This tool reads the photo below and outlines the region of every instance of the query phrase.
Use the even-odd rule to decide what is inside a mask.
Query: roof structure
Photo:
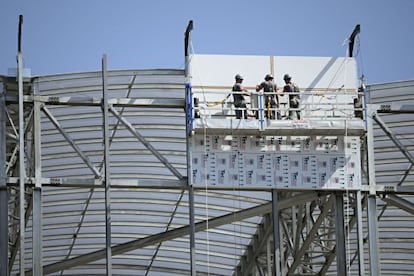
[[[193,230],[195,241],[194,264],[197,275],[257,275],[273,271],[270,259],[274,252],[272,212],[275,190],[262,189],[248,190],[234,188],[222,190],[205,187],[189,190],[187,184],[187,168],[185,116],[185,78],[183,70],[123,70],[107,72],[107,88],[110,117],[110,171],[111,181],[110,202],[112,269],[113,275],[190,275],[192,270],[191,255],[191,235]],[[25,83],[26,161],[27,183],[26,189],[25,269],[27,273],[32,273],[32,259],[40,253],[43,274],[62,275],[101,275],[106,273],[105,191],[103,169],[104,158],[102,100],[102,72],[80,73],[34,77]],[[374,146],[375,160],[376,202],[379,264],[381,275],[410,275],[414,270],[412,244],[412,154],[412,81],[367,86],[369,100],[373,105]],[[282,251],[286,265],[285,270],[306,275],[337,275],[335,231],[338,226],[336,206],[343,197],[347,272],[357,275],[361,269],[368,274],[372,269],[369,242],[372,224],[364,211],[370,203],[368,191],[336,193],[328,191],[286,191],[279,191],[278,207],[281,215]],[[17,94],[16,79],[2,76],[2,96],[7,110],[6,119],[6,157],[7,190],[9,201],[9,250],[7,256],[10,273],[17,274],[19,270],[19,233],[16,221],[18,213],[18,170],[16,138]],[[36,179],[36,169],[34,114],[40,114],[41,159],[41,179]],[[358,240],[356,223],[359,219],[362,223],[363,243],[363,266],[358,265]],[[41,200],[36,199],[36,185],[40,181]],[[33,221],[41,220],[41,231],[37,233]],[[359,205],[363,216],[358,219],[355,210]],[[40,113],[34,113],[34,103],[39,103]],[[41,239],[40,252],[34,240]],[[194,217],[194,230],[189,218]],[[37,206],[41,206],[41,213],[36,213]]]
[[[105,55],[102,61],[102,71],[30,77],[23,76],[19,29],[18,77],[0,75],[0,152],[0,194],[0,275],[253,275],[412,275],[414,270],[413,231],[413,121],[414,106],[412,81],[360,86],[355,82],[356,67],[352,58],[250,57],[219,57],[221,70],[212,71],[211,64],[217,57],[199,55],[191,62],[188,47],[192,21],[186,29],[185,47],[186,69],[127,70],[107,71]],[[199,152],[198,159],[193,157],[191,143],[209,135],[229,135],[228,122],[237,122],[240,126],[234,136],[284,136],[289,150],[310,140],[325,150],[321,156],[310,156],[315,162],[313,173],[330,164],[332,176],[328,185],[303,187],[303,180],[293,185],[290,177],[284,187],[272,172],[264,172],[275,181],[243,185],[244,178],[232,178],[232,185],[217,186],[217,151]],[[257,94],[258,102],[249,104],[259,116],[253,120],[234,119],[234,108],[221,102],[222,93],[230,88],[222,84],[236,72],[255,80],[267,73],[278,75],[287,71],[300,79],[304,94],[301,120],[278,121],[264,117],[263,94]],[[335,136],[344,153],[340,158],[314,136]],[[300,149],[285,157],[287,174],[305,158]],[[239,148],[231,148],[241,161],[236,177],[245,176],[244,170],[256,162],[243,163],[245,151]],[[195,175],[193,169],[203,157],[209,173]],[[196,105],[193,95],[203,95],[203,106]],[[191,79],[191,73],[210,68],[207,73],[193,75],[204,79]],[[222,107],[217,113],[209,104],[215,105],[218,96]],[[296,144],[289,139],[295,136],[308,136]],[[279,152],[271,149],[267,154],[269,161]],[[344,174],[333,178],[337,170]],[[356,176],[358,185],[351,186]],[[237,64],[237,72],[229,67]],[[321,102],[328,108],[321,111]],[[205,112],[194,116],[203,107]],[[200,148],[208,143],[202,139]],[[322,100],[315,105],[314,98]]]

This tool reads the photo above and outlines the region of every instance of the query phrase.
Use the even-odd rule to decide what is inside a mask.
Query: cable
[[[202,74],[198,74],[199,80],[200,78],[201,90],[203,99],[203,103],[207,105],[207,101],[206,99],[204,87],[203,82],[200,76]],[[190,42],[190,45],[191,51],[193,54],[194,56],[195,52],[192,42]],[[190,55],[190,63],[192,59],[192,58]]]
[[[347,271],[351,272],[350,267],[351,269],[351,263],[350,242],[350,228],[349,226],[350,216],[349,212],[350,206],[349,200],[350,202],[349,191],[349,174],[348,170],[349,164],[345,163],[345,176],[346,184],[345,182],[346,200],[347,200],[346,207],[346,213],[345,218],[346,216],[346,222],[348,227],[346,227],[347,233],[346,231],[347,238],[346,243],[347,241],[346,252],[348,252],[347,265]],[[345,161],[347,160],[348,146],[347,148],[348,140],[347,142],[348,133],[348,129],[347,120],[345,120],[345,135],[343,141],[344,139],[344,149]]]
[[[207,257],[207,275],[210,275],[210,254],[209,235],[209,213],[208,192],[208,181],[207,177],[208,173],[208,160],[209,156],[207,153],[207,148],[206,143],[207,137],[207,133],[205,124],[203,124],[203,140],[204,140],[203,144],[204,148],[203,152],[204,172],[205,197],[206,222],[206,237]]]
[[[207,266],[207,275],[210,275],[210,251],[209,230],[209,205],[208,196],[209,192],[208,187],[208,180],[207,176],[209,175],[208,168],[209,163],[208,160],[210,157],[207,151],[207,127],[205,123],[203,123],[203,150],[202,163],[204,167],[204,171],[201,175],[204,179],[205,204],[206,231],[206,235],[207,261],[206,260]],[[203,101],[206,106],[200,106],[197,108],[207,110],[205,107],[208,107],[207,103],[206,98],[203,82],[199,73],[198,77],[201,84],[201,92],[203,99]],[[194,48],[191,40],[190,42],[190,47],[193,54],[195,53]],[[189,62],[193,61],[192,60],[192,56],[191,54]],[[205,116],[207,112],[204,112]]]

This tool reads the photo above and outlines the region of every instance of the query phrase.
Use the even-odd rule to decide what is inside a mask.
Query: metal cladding
[[[111,189],[112,270],[114,275],[188,275],[190,270],[189,203],[187,180],[187,157],[184,70],[134,70],[108,71],[108,77]],[[30,118],[30,103],[35,102],[41,106],[41,157],[42,261],[44,274],[105,275],[105,206],[102,168],[103,164],[102,72],[80,73],[33,77],[24,92],[27,108],[24,113]],[[378,106],[374,126],[374,146],[377,191],[382,195],[376,203],[369,199],[370,213],[378,214],[379,258],[382,275],[410,274],[414,269],[414,259],[411,253],[412,243],[413,197],[407,194],[387,193],[383,191],[408,191],[413,186],[412,161],[413,114],[392,113],[393,104],[413,105],[412,90],[414,85],[412,81],[367,86],[367,101]],[[272,194],[269,189],[253,188],[244,190],[233,187],[218,190],[201,184],[194,192],[197,275],[245,275],[257,268],[270,270],[269,261],[272,250]],[[309,189],[281,190],[278,202],[284,261],[281,270],[293,274],[308,269],[308,264],[322,275],[336,275],[335,264],[335,225],[344,225],[347,231],[342,255],[349,266],[349,273],[358,273],[357,257],[356,202],[362,202],[361,195],[349,190],[314,192],[310,184]],[[15,79],[1,78],[1,89],[7,94],[5,99],[8,110],[6,151],[8,184],[11,200],[16,193],[17,176],[13,174],[13,157],[17,138],[9,121],[16,118]],[[291,132],[281,134],[270,133],[269,138],[282,137],[281,147],[291,151],[306,150],[308,133],[293,142]],[[25,240],[26,272],[31,273],[33,237],[33,217],[28,214]],[[10,231],[11,273],[17,275],[19,268],[17,251],[18,231]],[[213,141],[207,145],[193,137],[190,141],[202,151],[204,145],[215,147],[220,155],[233,145],[223,141],[214,143],[214,134],[204,134]],[[326,144],[332,152],[356,141],[341,140],[339,145],[328,139],[344,133],[329,133]],[[268,150],[277,144],[265,143],[252,136],[246,152],[258,146]],[[366,214],[359,212],[364,242],[370,231]],[[32,177],[32,155],[27,154],[28,183],[31,188],[37,180]],[[305,162],[303,158],[292,164],[300,164],[299,169],[311,164],[311,169],[316,169],[315,164]],[[258,159],[245,158],[247,170],[251,164],[258,165]],[[365,256],[363,267],[368,274],[371,265]],[[334,211],[334,206],[344,208],[343,212]],[[32,147],[31,140],[27,139],[26,148]],[[209,179],[198,175],[200,183]],[[312,150],[318,150],[319,143],[314,143]],[[204,156],[192,155],[201,162]],[[28,128],[28,138],[32,130]]]

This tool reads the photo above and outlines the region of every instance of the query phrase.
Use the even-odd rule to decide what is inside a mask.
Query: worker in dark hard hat
[[[236,109],[235,114],[236,112],[236,116],[237,120],[242,118],[247,119],[247,115],[246,104],[245,96],[250,96],[247,89],[242,86],[243,78],[241,75],[237,74],[235,77],[235,83],[233,86],[232,90],[234,105]]]
[[[280,112],[276,112],[275,109],[280,107],[279,106],[279,100],[277,94],[276,94],[278,90],[277,86],[273,81],[274,77],[270,74],[266,74],[265,79],[266,80],[256,86],[256,91],[258,92],[263,89],[264,93],[265,105],[265,116],[270,119],[275,119],[277,113],[277,119],[280,119]]]
[[[299,109],[300,97],[300,91],[297,85],[291,80],[292,78],[289,74],[285,74],[283,78],[285,82],[285,85],[283,91],[289,93],[289,115],[288,119],[294,119],[294,115],[296,115],[296,119],[300,120],[300,111],[298,110],[291,110],[294,109]]]

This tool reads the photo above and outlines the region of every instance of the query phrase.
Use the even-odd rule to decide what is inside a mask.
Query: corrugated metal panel
[[[132,107],[118,108],[118,111],[153,146],[162,154],[185,176],[185,127],[183,110],[175,110],[168,108],[155,108],[139,109]],[[141,98],[184,99],[184,78],[182,70],[137,70],[135,71],[113,71],[108,73],[108,98]],[[110,117],[110,126],[113,136],[111,147],[111,174],[115,177],[126,177],[131,178],[150,177],[154,175],[164,176],[171,179],[169,169],[161,168],[157,159],[152,157],[150,162],[142,156],[152,156],[142,143],[137,140],[122,124],[118,124],[116,118]],[[102,112],[100,107],[80,106],[51,106],[47,108],[59,122],[62,127],[91,160],[96,167],[100,167],[103,159],[102,152]],[[90,171],[47,117],[42,118],[43,170],[45,177],[78,177],[87,175]],[[92,72],[39,77],[36,82],[40,95],[55,96],[102,97],[102,79],[101,72]]]
[[[378,214],[384,213],[380,216],[378,224],[379,228],[379,240],[381,271],[381,275],[412,275],[414,268],[414,249],[413,251],[414,238],[413,215],[392,205],[380,201],[378,205]],[[379,185],[394,186],[400,185],[405,186],[414,186],[414,170],[410,169],[412,165],[391,139],[384,132],[375,122],[374,124],[374,141],[376,176],[376,183]],[[366,88],[369,92],[371,104],[403,104],[414,105],[414,81],[399,82],[370,85]],[[409,154],[414,155],[414,114],[388,114],[380,113],[378,115],[399,141],[407,150]],[[414,204],[414,196],[402,195],[398,195],[402,198]]]
[[[69,258],[103,249],[105,242],[105,211],[104,194],[102,189],[52,187],[46,185],[43,189],[43,248],[44,264],[52,264]],[[114,245],[187,226],[189,217],[187,192],[178,190],[134,188],[129,189],[113,187],[111,205],[112,213],[112,241]],[[198,275],[231,275],[263,218],[258,216],[196,233],[197,265]],[[184,112],[169,108],[139,109],[129,107],[124,109],[123,115],[182,175],[186,177],[186,158]],[[189,239],[187,235],[113,256],[113,270],[115,275],[187,275],[190,269]],[[387,206],[379,221],[381,264],[382,275],[410,275],[414,269],[414,263],[412,215],[396,207]],[[111,148],[111,177],[119,182],[140,179],[170,180],[176,178],[171,172],[160,166],[160,162],[135,138],[121,124],[117,129]],[[125,97],[131,87],[130,97],[140,98],[155,97],[175,99],[184,97],[184,77],[182,70],[109,71],[109,97]],[[51,112],[74,141],[85,153],[96,167],[100,167],[102,160],[102,119],[100,107],[50,107]],[[42,117],[42,169],[44,177],[91,177],[92,173],[47,118]],[[268,203],[271,193],[259,191],[223,191],[197,190],[195,196],[195,218],[197,222],[230,214],[236,211]],[[101,72],[93,72],[40,77],[36,81],[37,88],[41,95],[54,96],[78,96],[101,97]],[[397,185],[409,167],[409,163],[383,132],[376,125],[375,134],[376,174],[378,184]],[[401,83],[374,85],[368,86],[373,103],[401,102],[413,104],[414,81]],[[413,155],[413,142],[412,114],[380,115]],[[76,266],[65,270],[61,275],[105,275],[105,259],[88,264]],[[26,235],[28,248],[31,246],[31,223],[29,222]],[[412,185],[414,176],[411,170],[403,185]],[[349,241],[349,246],[355,248],[355,232]],[[378,207],[380,212],[385,206],[385,202],[380,201]],[[111,118],[111,128],[115,130],[116,119]],[[28,268],[31,253],[29,249],[26,260]],[[414,197],[404,196],[410,202],[414,202]]]
[[[71,188],[44,186],[43,191],[43,263],[47,265],[102,249],[105,244],[105,205],[103,188]],[[188,196],[187,192],[163,189],[111,188],[112,244],[116,245],[188,225],[189,221]],[[184,109],[156,108],[116,107],[117,111],[161,154],[185,177],[187,173],[186,167],[185,114]],[[261,219],[260,217],[253,217],[236,223],[197,233],[197,269],[201,275],[231,275],[233,270]],[[189,235],[113,256],[113,275],[186,275],[190,269]],[[142,179],[163,180],[177,179],[148,149],[111,115],[110,129],[114,135],[111,146],[111,179],[129,186],[129,181]],[[125,70],[108,72],[109,98],[139,98],[184,99],[184,76],[182,70]],[[102,111],[100,107],[80,106],[48,106],[48,110],[60,124],[62,128],[97,168],[103,166]],[[94,178],[92,172],[47,117],[42,113],[42,176],[56,178]],[[263,204],[269,200],[269,194],[264,192],[228,191],[203,191],[195,193],[195,222],[225,215],[235,211]],[[102,97],[102,80],[101,71],[37,77],[35,81],[36,89],[43,96]],[[63,275],[105,275],[105,259],[74,267],[63,271]],[[29,224],[26,237],[31,237]],[[56,271],[53,275],[62,275]],[[27,241],[29,248],[32,243]],[[29,263],[29,253],[26,261]]]

